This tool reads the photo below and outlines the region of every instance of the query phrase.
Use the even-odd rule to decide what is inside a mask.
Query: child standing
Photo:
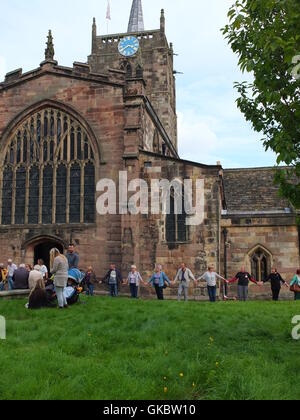
[[[87,287],[86,294],[88,296],[94,296],[94,291],[97,280],[96,275],[92,267],[90,266],[87,271],[85,277],[85,282]]]

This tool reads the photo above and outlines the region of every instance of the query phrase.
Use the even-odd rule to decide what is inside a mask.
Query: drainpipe
[[[228,262],[227,247],[228,231],[225,227],[223,230],[224,242],[224,276],[226,280],[228,277]],[[228,286],[226,282],[224,286],[225,295],[227,296],[228,290]]]

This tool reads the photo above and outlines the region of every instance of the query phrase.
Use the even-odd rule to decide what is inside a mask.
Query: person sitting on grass
[[[253,276],[247,272],[244,266],[243,265],[240,272],[236,274],[236,275],[232,280],[228,281],[227,282],[226,280],[227,284],[232,283],[238,281],[238,297],[240,301],[244,301],[244,302],[248,300],[249,284],[250,281],[255,284],[260,286],[261,284],[255,280]]]
[[[4,291],[5,290],[5,286],[7,279],[8,271],[5,267],[3,263],[1,263],[0,266],[0,291]]]
[[[17,290],[27,290],[29,287],[28,281],[29,277],[29,273],[26,268],[26,266],[25,264],[21,264],[18,269],[15,270],[13,276],[13,281],[14,289]]]
[[[42,277],[37,280],[33,289],[30,294],[29,299],[29,303],[25,306],[29,309],[40,309],[46,307],[55,307],[56,303],[51,302],[46,292],[45,285],[43,278]]]
[[[29,289],[32,290],[34,289],[37,282],[42,279],[43,281],[43,276],[40,269],[41,267],[38,265],[37,264],[31,272],[30,270],[29,277],[29,281],[28,279],[29,285]]]
[[[13,279],[14,273],[17,269],[16,263],[15,265],[12,260],[13,259],[8,259],[7,266],[8,273],[7,278],[9,292],[10,291],[14,289],[14,283]]]
[[[86,285],[86,295],[89,296],[94,296],[94,291],[97,280],[96,275],[92,267],[90,266],[87,271],[85,275],[84,281]]]
[[[164,300],[164,290],[166,287],[171,285],[171,283],[169,279],[166,274],[162,271],[163,267],[161,265],[157,265],[155,271],[155,272],[150,279],[148,284],[153,286],[155,289],[157,296],[158,300]]]
[[[147,284],[143,281],[141,274],[137,271],[137,267],[134,265],[131,266],[131,271],[128,276],[126,283],[126,284],[130,286],[131,296],[132,299],[138,299],[138,293],[141,282],[145,285]]]
[[[30,273],[33,269],[34,268],[30,265],[32,264],[26,264],[26,270]]]
[[[122,282],[122,277],[121,272],[117,269],[115,264],[111,264],[110,266],[110,270],[109,270],[104,278],[104,282],[107,282],[109,286],[110,292],[110,296],[113,297],[118,297],[119,290],[119,286]]]
[[[298,269],[295,276],[290,284],[291,288],[295,289],[294,290],[295,298],[295,300],[300,300],[300,269]],[[297,290],[298,288],[298,292]]]
[[[215,272],[213,266],[209,266],[211,267],[208,267],[208,271],[203,274],[197,281],[205,280],[207,282],[207,286],[209,297],[209,299],[211,303],[215,303],[216,302],[217,294],[217,279],[220,279],[226,281],[226,280]]]

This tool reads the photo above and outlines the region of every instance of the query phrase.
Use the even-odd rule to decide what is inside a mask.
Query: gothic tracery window
[[[20,124],[10,137],[4,162],[0,162],[0,183],[1,181],[0,196],[2,204],[0,208],[1,225],[93,223],[95,218],[95,164],[93,148],[87,132],[77,120],[67,113],[54,108],[47,108],[33,114]]]
[[[263,249],[259,247],[254,251],[250,257],[251,263],[251,268],[252,274],[258,282],[259,281],[265,281],[267,278],[269,274],[271,269],[271,265],[270,256]]]

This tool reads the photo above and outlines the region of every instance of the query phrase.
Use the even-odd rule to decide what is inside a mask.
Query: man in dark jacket
[[[249,284],[250,281],[256,284],[258,284],[258,283],[253,277],[253,276],[246,271],[245,267],[242,267],[241,271],[238,273],[236,275],[232,280],[226,282],[229,283],[233,283],[237,281],[238,281],[238,297],[240,301],[246,301],[248,300],[248,296]]]
[[[273,267],[272,272],[264,282],[265,283],[270,281],[271,282],[271,286],[273,298],[273,301],[277,301],[280,299],[279,298],[281,287],[283,284],[287,287],[289,287],[289,285],[283,280],[281,276],[278,272],[276,268],[274,268]]]
[[[104,278],[104,282],[108,283],[110,289],[110,293],[111,297],[118,297],[118,288],[120,283],[122,283],[122,277],[121,272],[117,269],[115,264],[111,264],[110,269]]]
[[[29,289],[29,282],[28,284],[29,277],[29,273],[27,269],[25,264],[21,264],[18,269],[14,271],[13,279],[14,285],[14,289],[17,290],[25,290]]]

